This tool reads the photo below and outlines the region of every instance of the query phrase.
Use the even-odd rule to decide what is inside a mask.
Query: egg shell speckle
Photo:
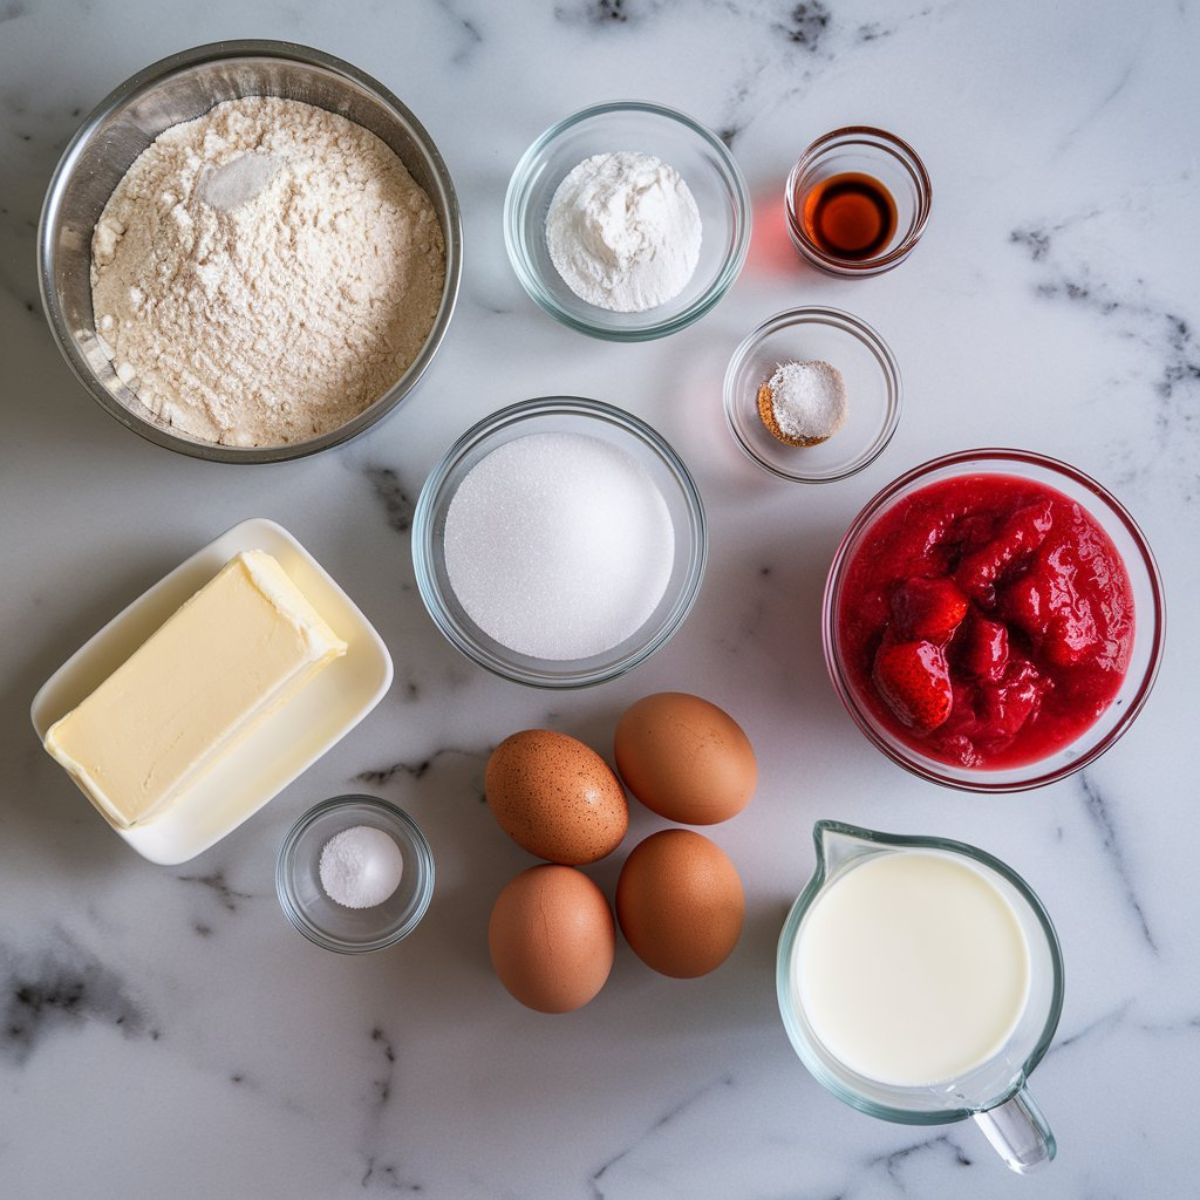
[[[485,771],[485,789],[488,805],[501,828],[522,848],[555,864],[576,865],[593,862],[612,852],[620,844],[628,827],[628,808],[622,785],[607,763],[592,749],[569,735],[547,730],[528,730],[511,735],[492,752]]]
[[[491,962],[502,984],[519,1002],[536,1011],[552,1013],[572,1012],[590,1001],[601,990],[612,968],[615,950],[615,928],[609,905],[596,883],[574,868],[544,863],[523,872],[510,881],[497,897],[489,923],[488,937]]]
[[[691,830],[669,829],[651,835],[632,850],[621,872],[616,891],[617,915],[623,934],[638,957],[657,972],[677,978],[691,978],[710,973],[724,961],[736,946],[744,923],[745,895],[738,872],[729,857],[709,839]]]
[[[688,825],[709,825],[727,820],[746,808],[757,786],[757,764],[752,745],[741,727],[724,710],[697,696],[676,692],[665,692],[644,697],[629,708],[619,720],[614,739],[614,757],[622,779],[636,797],[651,810],[669,820]]]

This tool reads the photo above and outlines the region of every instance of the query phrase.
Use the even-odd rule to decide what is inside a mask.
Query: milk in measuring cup
[[[791,984],[799,1005],[821,1045],[846,1067],[879,1082],[902,1087],[925,1086],[958,1079],[997,1053],[1010,1038],[1027,1004],[1030,986],[1030,951],[1021,925],[1008,899],[983,874],[955,858],[932,851],[902,850],[868,856],[851,865],[819,894],[801,925],[791,964]]]

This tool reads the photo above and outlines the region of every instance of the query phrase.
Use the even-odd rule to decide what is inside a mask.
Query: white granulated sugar
[[[239,446],[278,445],[307,439],[341,426],[386,391],[417,356],[437,315],[445,274],[445,245],[433,205],[392,150],[372,133],[341,116],[297,101],[254,96],[219,104],[202,117],[167,129],[133,164],[110,197],[92,236],[92,290],[97,332],[118,373],[157,422],[198,439]]]
[[[471,469],[451,500],[445,524],[444,555],[451,588],[468,615],[485,633],[514,651],[540,659],[562,661],[585,658],[608,651],[641,628],[662,599],[671,575],[674,556],[674,531],[666,501],[646,470],[623,449],[586,434],[547,433],[524,436],[498,447]]]
[[[555,267],[570,289],[585,302],[612,311],[626,313],[646,311],[679,296],[691,279],[698,264],[702,238],[701,216],[692,192],[677,171],[651,154],[623,151],[592,156],[577,165],[560,183],[551,201],[546,222],[547,248]]]

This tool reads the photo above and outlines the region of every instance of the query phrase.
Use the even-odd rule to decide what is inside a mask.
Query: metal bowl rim
[[[79,382],[110,416],[149,442],[188,456],[210,461],[246,464],[264,464],[303,458],[353,439],[393,411],[418,383],[445,337],[457,302],[462,274],[462,220],[457,196],[449,170],[435,142],[415,115],[387,87],[346,61],[302,44],[268,39],[242,39],[209,43],[174,53],[136,72],[103,98],[83,120],[62,153],[48,184],[37,230],[38,282],[43,310],[57,346]],[[437,316],[417,357],[392,387],[354,418],[330,432],[302,442],[266,447],[237,447],[195,441],[177,435],[145,419],[116,399],[98,380],[80,353],[69,328],[53,281],[56,254],[51,234],[64,196],[72,180],[77,158],[100,124],[119,107],[185,68],[235,59],[272,59],[315,67],[363,87],[407,128],[420,151],[426,156],[441,192],[434,205],[446,222],[446,277]]]

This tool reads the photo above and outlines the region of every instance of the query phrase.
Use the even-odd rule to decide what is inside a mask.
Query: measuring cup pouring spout
[[[1035,893],[1009,866],[977,847],[941,838],[893,835],[823,819],[813,827],[816,867],[784,923],[777,956],[777,991],[782,1020],[798,1056],[816,1080],[847,1104],[879,1119],[929,1126],[972,1118],[1010,1169],[1025,1174],[1055,1157],[1056,1140],[1025,1082],[1050,1045],[1061,1012],[1064,984],[1061,950],[1051,920]],[[896,986],[880,986],[880,975],[890,971]]]
[[[818,874],[822,876],[822,882],[837,873],[851,861],[872,851],[874,844],[870,839],[870,831],[832,820],[821,820],[815,823],[813,833],[816,849]]]

